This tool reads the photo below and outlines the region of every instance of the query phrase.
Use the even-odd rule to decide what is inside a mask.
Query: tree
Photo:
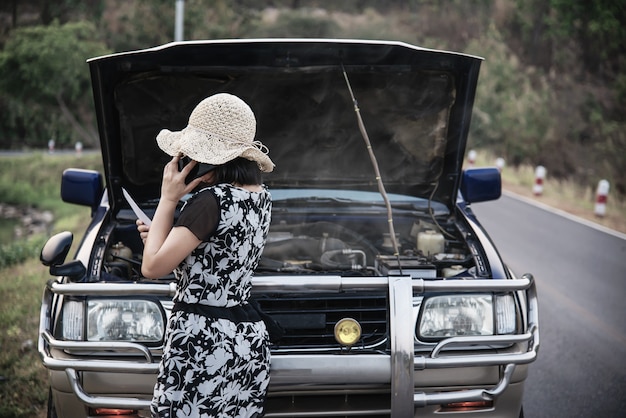
[[[587,69],[592,72],[611,78],[620,73],[626,51],[626,28],[624,24],[626,17],[626,0],[551,0],[551,5],[555,13],[551,25],[556,36],[567,37],[574,37],[578,42],[582,51],[582,58]]]
[[[99,42],[95,27],[87,22],[70,23],[62,25],[55,22],[51,25],[22,28],[15,30],[0,54],[0,106],[4,112],[2,125],[12,127],[11,138],[13,142],[30,145],[40,144],[53,136],[59,144],[79,139],[86,145],[95,145],[97,138],[93,116],[89,110],[93,108],[88,67],[85,62],[88,58],[109,53],[103,43]],[[4,147],[16,145],[14,143],[1,143]],[[4,132],[5,139],[10,132]]]

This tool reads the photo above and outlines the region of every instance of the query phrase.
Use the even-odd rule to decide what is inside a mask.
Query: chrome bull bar
[[[506,390],[517,365],[532,363],[536,359],[539,347],[538,306],[535,283],[532,275],[526,274],[519,279],[507,280],[428,280],[399,276],[369,278],[332,276],[258,277],[254,279],[253,293],[283,293],[307,291],[316,292],[333,292],[389,288],[391,355],[363,356],[379,369],[384,369],[380,383],[391,384],[391,408],[389,412],[393,417],[412,417],[416,407],[455,402],[493,400]],[[91,395],[85,392],[80,381],[80,372],[95,372],[157,374],[158,367],[149,350],[144,345],[128,342],[88,342],[62,341],[52,337],[51,322],[51,303],[53,294],[110,296],[145,295],[172,297],[175,291],[175,284],[89,283],[62,283],[50,280],[44,292],[41,309],[38,348],[44,366],[51,370],[65,371],[72,390],[79,399],[87,405],[93,407],[148,409],[151,400],[134,398]],[[414,307],[411,295],[415,293],[438,292],[506,292],[525,291],[527,301],[525,330],[523,334],[479,337],[450,337],[439,342],[427,356],[414,354],[413,328],[406,333],[406,318],[411,317]],[[414,392],[414,372],[419,370],[458,367],[475,367],[480,366],[503,366],[499,382],[490,388],[434,393]],[[442,350],[450,346],[472,344],[528,344],[527,350],[519,353],[474,354],[440,356]],[[126,353],[133,352],[144,357],[144,361],[102,360],[55,358],[50,349],[70,350],[75,349]],[[312,366],[306,362],[311,359],[315,365],[333,364],[332,356],[289,356],[275,355],[272,360],[272,377],[291,370],[295,363],[303,370]],[[331,382],[337,377],[333,367],[323,367],[315,373],[318,382]],[[325,375],[324,369],[333,370]]]

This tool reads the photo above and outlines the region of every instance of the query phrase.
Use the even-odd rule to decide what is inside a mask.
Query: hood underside
[[[89,60],[110,199],[113,205],[121,199],[121,186],[142,201],[158,197],[163,166],[170,158],[157,147],[155,137],[161,129],[179,130],[186,127],[189,115],[198,102],[212,94],[226,92],[239,96],[251,106],[257,118],[257,138],[268,147],[276,169],[263,177],[270,188],[327,188],[376,191],[376,175],[361,131],[349,86],[352,90],[387,191],[432,199],[450,205],[455,202],[480,62],[479,58],[448,52],[427,50],[400,43],[334,40],[286,40],[188,41],[155,48],[97,58]]]

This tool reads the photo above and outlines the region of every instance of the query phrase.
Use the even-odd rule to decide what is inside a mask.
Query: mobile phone
[[[210,164],[198,162],[192,169],[189,173],[185,179],[185,183],[188,184],[195,179],[202,176],[211,171],[216,167]],[[178,164],[178,170],[181,171],[188,164],[193,160],[185,155],[179,159]]]

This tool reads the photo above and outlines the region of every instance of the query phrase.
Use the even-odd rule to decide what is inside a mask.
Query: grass
[[[626,198],[609,194],[606,205],[606,214],[601,217],[595,215],[594,210],[596,198],[595,189],[584,187],[571,181],[562,181],[551,179],[548,172],[543,182],[543,192],[537,197],[533,192],[533,187],[535,183],[535,167],[527,165],[516,167],[509,167],[505,166],[502,171],[502,177],[503,189],[558,209],[587,220],[622,233],[626,233]],[[475,166],[495,166],[496,157],[488,151],[478,151]]]
[[[50,277],[48,271],[38,260],[38,254],[47,236],[32,236],[28,240],[6,241],[0,247],[0,341],[0,417],[9,418],[44,417],[46,413],[48,378],[37,351],[39,312],[43,288]],[[72,167],[101,170],[101,158],[99,154],[86,154],[80,157],[70,154],[49,155],[42,153],[30,155],[0,157],[0,202],[17,206],[28,206],[52,211],[56,217],[53,233],[68,229],[78,237],[82,236],[90,217],[90,210],[63,203],[59,198],[61,174],[65,168]]]
[[[42,418],[46,416],[48,382],[47,373],[41,362],[37,349],[37,343],[41,298],[45,284],[50,278],[47,268],[39,262],[38,256],[41,246],[36,250],[36,255],[10,267],[0,269],[0,331],[0,394],[0,418]],[[67,217],[58,222],[64,226],[54,231],[71,230],[77,238],[82,236],[89,221],[90,213],[86,208],[76,216]],[[36,237],[42,244],[46,238]],[[76,249],[71,249],[70,254],[74,253]],[[75,239],[74,248],[79,240]]]
[[[18,418],[35,416],[45,409],[47,398],[47,374],[41,363],[36,349],[39,311],[43,287],[48,277],[47,271],[40,264],[31,261],[2,270],[2,277],[0,281],[0,292],[2,299],[0,306],[0,324],[2,328],[0,335],[0,374],[2,378],[0,385],[0,416]]]

